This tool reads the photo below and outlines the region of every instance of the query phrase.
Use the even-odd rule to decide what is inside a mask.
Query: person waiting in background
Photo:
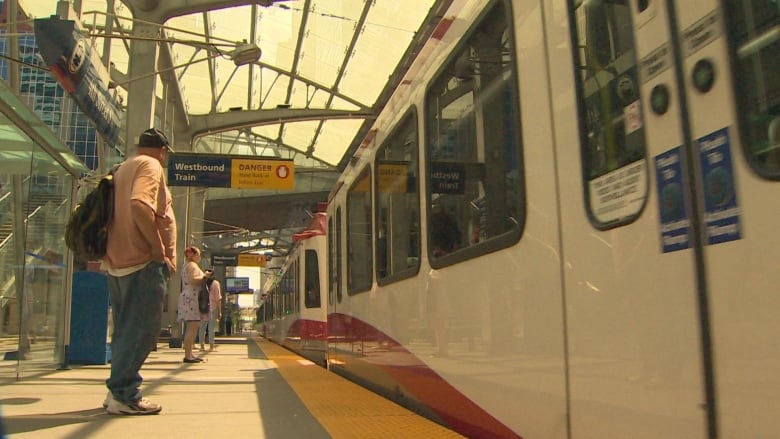
[[[177,317],[178,322],[185,322],[185,331],[183,345],[185,352],[184,363],[198,363],[204,360],[194,356],[193,351],[194,342],[202,319],[198,304],[198,296],[202,283],[205,279],[205,274],[198,265],[201,259],[201,252],[199,248],[191,246],[185,249],[184,254],[186,258],[186,262],[183,268],[181,277],[182,281],[182,286],[178,304]]]
[[[210,309],[208,318],[208,340],[210,347],[210,351],[216,350],[215,338],[215,334],[218,320],[221,318],[221,305],[222,295],[220,282],[214,276],[213,270],[209,269],[204,272],[206,276],[205,281],[209,289],[209,293],[210,297],[209,304]],[[205,351],[206,328],[205,321],[202,321],[199,330],[200,350]]]
[[[225,323],[225,327],[226,335],[230,336],[231,334],[232,336],[233,328],[233,324],[230,307],[230,304],[228,304],[228,309],[226,313],[224,321]]]

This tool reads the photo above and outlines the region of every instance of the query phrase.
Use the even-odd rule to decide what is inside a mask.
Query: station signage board
[[[211,254],[211,266],[238,266],[238,255],[234,254]]]
[[[212,266],[230,266],[237,267],[235,266],[254,267],[265,267],[268,259],[268,256],[264,254],[259,254],[247,253],[245,254],[212,254],[211,258]]]
[[[244,156],[220,155],[188,153],[176,153],[170,155],[168,162],[168,186],[213,187],[247,189],[294,190],[294,162],[290,160],[251,158]]]
[[[238,254],[238,266],[261,267],[266,267],[266,256],[262,254]]]
[[[227,293],[240,293],[244,292],[251,291],[249,285],[249,277],[227,277],[225,289]]]

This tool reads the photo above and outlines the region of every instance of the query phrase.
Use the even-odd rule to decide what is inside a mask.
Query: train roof
[[[316,212],[313,217],[307,228],[303,231],[293,235],[293,241],[296,242],[316,236],[326,235],[327,225],[327,214],[324,212]]]

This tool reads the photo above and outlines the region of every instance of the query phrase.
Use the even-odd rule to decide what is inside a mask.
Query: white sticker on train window
[[[642,127],[641,108],[639,101],[635,101],[624,107],[624,117],[625,131],[626,135],[630,134],[638,130]]]
[[[647,192],[646,159],[641,159],[594,179],[589,182],[590,201],[595,219],[602,223],[609,223],[633,216],[641,210]]]

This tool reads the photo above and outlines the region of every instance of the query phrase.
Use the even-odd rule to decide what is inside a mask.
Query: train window
[[[420,241],[418,233],[420,220],[419,207],[419,196],[418,135],[416,113],[411,111],[377,151],[375,171],[376,228],[375,233],[377,272],[378,283],[382,283],[386,280],[396,280],[415,275],[419,266]]]
[[[300,280],[300,260],[296,259],[293,265],[293,283],[292,288],[290,292],[290,297],[292,301],[292,309],[295,313],[300,312],[300,296],[299,292],[301,288],[299,284]]]
[[[335,240],[334,238],[335,234],[333,217],[328,217],[328,230],[327,234],[328,250],[328,265],[329,269],[328,278],[329,283],[328,294],[328,305],[332,306],[334,303],[334,297],[338,282],[337,271],[335,261],[336,257],[335,252]]]
[[[304,275],[305,297],[304,301],[306,308],[321,308],[320,291],[319,264],[317,252],[314,250],[306,250],[305,255],[305,271]]]
[[[780,73],[780,39],[777,34],[780,27],[780,5],[777,0],[727,0],[725,4],[730,46],[735,57],[733,78],[740,118],[739,122],[743,149],[752,168],[761,176],[769,179],[780,180]]]
[[[426,142],[425,146],[428,218],[427,224],[428,254],[432,266],[440,267],[512,245],[519,239],[525,215],[524,184],[522,165],[520,120],[515,57],[511,24],[513,15],[505,2],[495,2],[455,51],[431,84],[426,94]]]
[[[594,1],[573,0],[572,5],[576,24],[574,50],[575,65],[579,66],[578,105],[580,116],[583,177],[586,183],[584,193],[589,216],[593,225],[602,230],[630,223],[641,213],[647,197],[647,169],[645,132],[642,119],[637,74],[637,64],[629,3],[625,1]]]
[[[297,310],[297,296],[298,263],[297,258],[289,264],[283,275],[281,284],[282,292],[282,315],[288,315]]]
[[[347,193],[347,231],[347,293],[351,295],[369,290],[373,279],[372,274],[373,260],[371,251],[372,247],[371,192],[371,177],[370,168],[365,168]]]
[[[336,233],[334,234],[335,250],[335,263],[330,264],[332,276],[331,282],[336,292],[336,298],[339,304],[342,300],[342,284],[340,280],[341,279],[343,255],[342,246],[342,212],[340,206],[336,210],[336,222],[335,227]]]

